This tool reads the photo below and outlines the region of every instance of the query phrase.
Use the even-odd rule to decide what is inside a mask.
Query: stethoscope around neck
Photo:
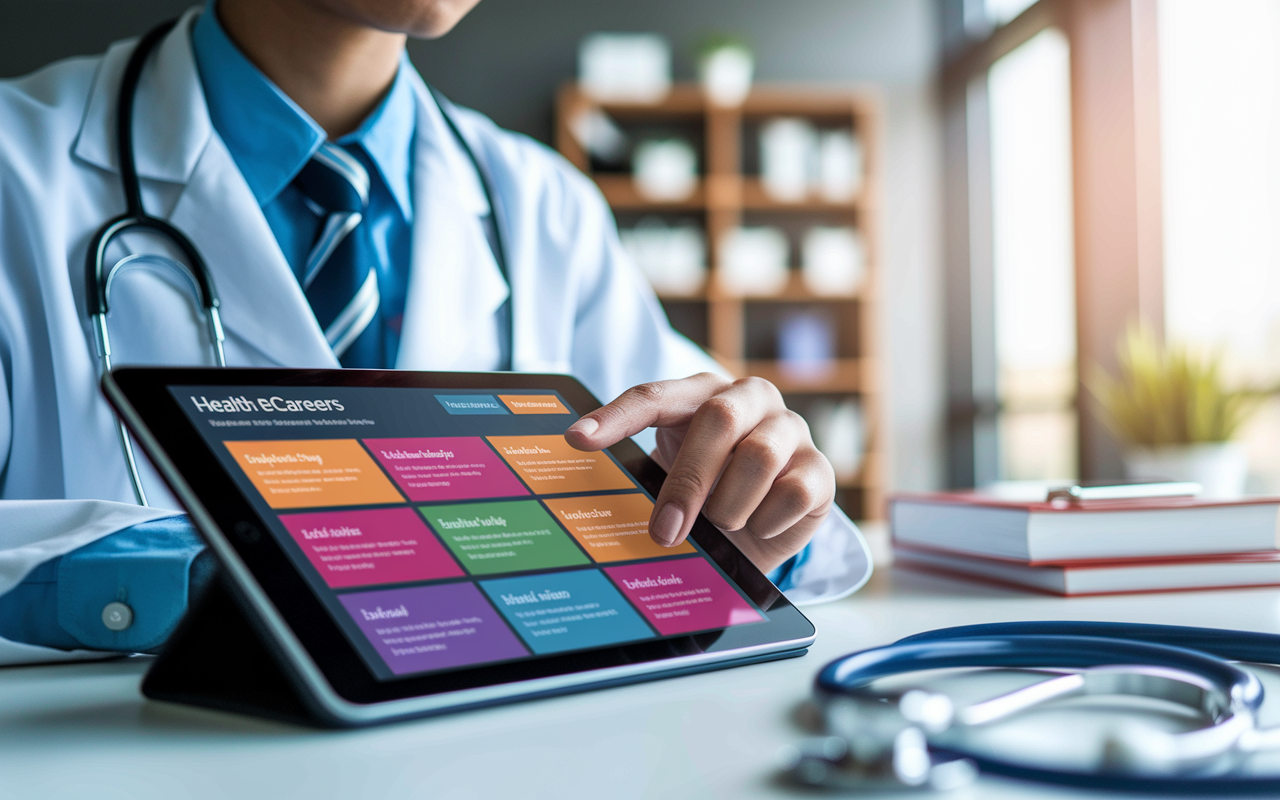
[[[107,318],[112,286],[119,275],[131,268],[175,268],[189,280],[203,312],[216,365],[225,368],[224,335],[219,309],[220,300],[207,266],[195,245],[183,232],[164,220],[147,214],[143,205],[133,146],[132,115],[141,72],[147,58],[162,38],[173,28],[175,21],[168,21],[151,30],[139,42],[127,63],[120,87],[116,117],[117,157],[126,203],[125,212],[107,222],[97,230],[90,242],[86,256],[86,299],[102,375],[111,371],[111,342]],[[148,232],[166,238],[182,252],[185,263],[154,255],[128,256],[107,267],[107,251],[116,238],[129,231]],[[122,420],[117,416],[116,426],[136,501],[140,506],[148,504],[132,442]]]
[[[145,269],[180,273],[189,284],[202,310],[215,365],[226,367],[219,297],[208,267],[193,242],[182,231],[164,220],[145,213],[134,153],[132,117],[141,74],[146,61],[162,39],[175,27],[176,19],[159,24],[141,38],[127,62],[119,89],[116,120],[117,158],[126,204],[125,212],[102,225],[91,238],[86,257],[86,301],[102,376],[112,369],[111,346],[108,322],[111,290],[116,279],[126,270]],[[455,120],[451,104],[432,87],[428,87],[451,134],[456,138],[475,170],[491,213],[492,235],[489,241],[497,267],[511,287],[504,234],[506,218],[491,176]],[[163,256],[139,254],[126,257],[107,267],[107,251],[114,240],[126,232],[144,232],[166,239],[181,252],[185,264]],[[122,421],[117,416],[116,427],[137,504],[146,506],[147,501],[133,444]],[[510,296],[505,305],[506,338],[502,369],[511,369],[515,350],[514,302]]]

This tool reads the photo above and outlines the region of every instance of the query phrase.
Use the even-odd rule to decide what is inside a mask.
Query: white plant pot
[[[1247,456],[1243,446],[1235,442],[1213,442],[1150,448],[1132,448],[1125,454],[1124,463],[1127,478],[1132,480],[1147,479],[1162,479],[1198,482],[1203,488],[1201,498],[1222,499],[1240,497],[1244,493],[1247,471]]]
[[[700,61],[700,73],[705,92],[715,105],[731,107],[740,105],[750,93],[754,64],[751,53],[741,48],[733,47],[724,47],[707,54]]]

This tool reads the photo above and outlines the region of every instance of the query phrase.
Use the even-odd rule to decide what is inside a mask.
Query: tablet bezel
[[[769,625],[749,625],[549,656],[531,656],[523,660],[379,681],[367,666],[273,536],[266,533],[268,525],[238,487],[169,390],[172,386],[413,388],[418,389],[549,390],[559,392],[580,415],[599,407],[601,403],[575,379],[561,375],[518,373],[435,373],[392,370],[301,370],[293,369],[119,367],[103,378],[104,390],[177,496],[194,498],[202,507],[193,519],[210,518],[217,530],[201,532],[207,537],[220,536],[234,551],[334,691],[345,700],[362,706],[615,668],[651,664],[659,671],[665,662],[698,655],[791,650],[809,645],[815,632],[812,625],[724,535],[699,514],[690,536],[769,618]],[[650,494],[656,496],[666,473],[628,438],[609,450]]]

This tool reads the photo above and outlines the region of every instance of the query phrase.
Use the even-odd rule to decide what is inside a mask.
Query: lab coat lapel
[[[172,214],[172,222],[188,234],[209,265],[222,302],[221,315],[229,338],[256,351],[277,365],[292,367],[339,367],[309,305],[251,191],[220,139],[214,137],[206,148]]]
[[[228,338],[228,362],[233,365],[273,363],[283,366],[330,367],[339,366],[258,204],[230,154],[213,130],[191,48],[190,27],[199,9],[188,11],[158,48],[154,64],[142,73],[134,118],[137,166],[147,194],[149,180],[183,185],[168,219],[191,239],[206,262],[221,299],[221,315]],[[75,145],[76,156],[109,171],[117,171],[113,118],[123,67],[135,45],[127,41],[112,47],[103,63]],[[163,213],[153,201],[148,210]]]
[[[482,222],[489,209],[473,166],[445,124],[440,109],[421,80],[414,74],[417,101],[417,131],[415,139],[412,257],[400,351],[397,362],[399,368],[429,370],[491,368],[498,358],[494,316],[510,293],[486,238]]]
[[[201,9],[193,8],[185,13],[157,47],[150,64],[141,74],[133,114],[134,152],[137,172],[141,178],[176,183],[183,183],[192,170],[212,132],[212,126],[205,104],[191,46],[190,27]],[[76,157],[114,173],[119,171],[116,154],[115,120],[120,85],[126,65],[136,46],[137,38],[114,43],[102,59],[74,147]]]

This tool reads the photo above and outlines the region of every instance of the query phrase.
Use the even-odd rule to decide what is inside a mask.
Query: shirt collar
[[[245,57],[226,34],[217,19],[212,1],[192,29],[193,49],[212,123],[227,147],[259,204],[268,205],[292,180],[326,139],[326,131]],[[411,150],[414,136],[415,106],[411,83],[405,77],[408,56],[403,56],[397,75],[386,97],[357,130],[337,140],[339,145],[359,144],[369,156],[407,221],[412,219],[410,180]]]

